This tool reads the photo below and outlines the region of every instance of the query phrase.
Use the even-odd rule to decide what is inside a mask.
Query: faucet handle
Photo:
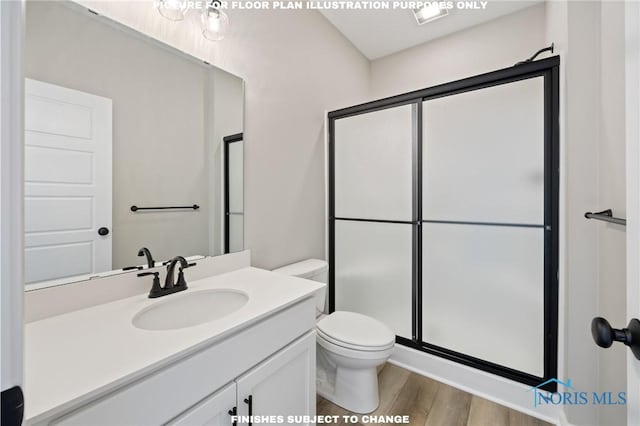
[[[170,259],[162,262],[162,266],[164,266],[169,265],[172,261],[174,259]],[[195,262],[187,264],[187,266],[181,268],[184,269],[188,267],[194,266],[197,264]]]
[[[154,298],[158,297],[162,295],[162,289],[160,283],[159,276],[159,272],[145,272],[137,274],[138,277],[141,277],[153,275],[154,276],[153,281],[152,287],[149,293],[149,298]]]
[[[141,266],[126,266],[128,267],[123,267],[122,270],[125,271],[136,270],[140,270],[145,269]]]
[[[181,266],[179,267],[179,271],[177,281],[175,285],[177,287],[183,287],[187,288],[186,280],[185,279],[183,270],[196,265],[195,261],[191,263],[189,263],[185,266]]]
[[[184,277],[184,273],[183,270],[196,265],[195,261],[191,263],[189,263],[185,266],[180,266],[179,269],[177,281],[175,285],[175,287],[184,287],[186,290],[187,286],[186,281]]]
[[[185,289],[187,288],[187,284],[185,279],[184,276],[183,268],[180,268],[178,274],[177,280],[175,284],[175,287],[179,287],[180,288],[184,287]]]

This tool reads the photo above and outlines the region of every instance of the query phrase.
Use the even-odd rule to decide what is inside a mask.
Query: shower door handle
[[[623,343],[630,348],[635,357],[640,361],[640,320],[635,318],[629,321],[627,328],[619,329],[614,329],[607,320],[601,317],[595,317],[591,323],[591,331],[593,339],[598,346],[605,348],[609,348],[615,342],[619,342]]]

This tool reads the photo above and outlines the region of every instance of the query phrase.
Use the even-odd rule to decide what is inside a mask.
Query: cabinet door
[[[315,416],[315,352],[316,338],[315,331],[311,331],[237,379],[238,412],[240,416],[261,416],[260,425],[273,424],[310,424],[302,419],[293,418],[290,422],[287,416]],[[264,422],[262,416],[275,416]],[[245,426],[250,423],[238,423]],[[279,421],[277,416],[281,416]]]
[[[211,395],[168,423],[168,425],[175,426],[229,426],[233,425],[231,418],[233,414],[233,410],[236,405],[236,384],[233,382]]]

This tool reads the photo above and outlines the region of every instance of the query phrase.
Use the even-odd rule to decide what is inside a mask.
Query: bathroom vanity
[[[316,297],[325,290],[322,284],[249,267],[191,282],[188,290],[152,300],[144,294],[26,324],[25,373],[25,424],[84,425],[232,425],[234,413],[239,416],[298,415],[315,415],[315,323]]]

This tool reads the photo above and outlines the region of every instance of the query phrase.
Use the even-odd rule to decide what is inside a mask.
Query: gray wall
[[[216,69],[213,74],[213,84],[215,88],[215,95],[211,100],[213,108],[212,115],[213,136],[210,140],[211,154],[211,164],[216,165],[210,169],[213,173],[213,179],[216,184],[210,198],[217,201],[221,207],[214,211],[213,222],[210,227],[210,241],[211,253],[220,254],[224,251],[223,236],[223,187],[223,137],[242,132],[243,125],[244,97],[244,89],[242,80],[233,75],[221,70]]]
[[[371,91],[375,99],[452,81],[490,71],[511,66],[516,62],[528,58],[545,44],[545,4],[540,4],[443,37],[373,61],[371,65]]]
[[[598,103],[600,110],[598,162],[598,187],[599,197],[598,208],[612,208],[617,216],[626,217],[625,180],[625,51],[624,28],[624,2],[620,1],[601,2],[600,17],[600,99]],[[626,326],[626,228],[618,226],[604,225],[597,226],[599,243],[598,248],[598,306],[597,315],[605,317],[617,328]],[[617,389],[626,389],[626,360],[628,349],[621,344],[608,350],[599,350],[599,384],[602,391]],[[622,425],[626,424],[626,410],[613,406],[601,408],[599,424]]]
[[[565,352],[565,376],[584,389],[598,389],[598,348],[590,341],[589,322],[597,311],[598,269],[598,222],[583,220],[584,211],[591,211],[598,202],[597,154],[598,150],[597,126],[598,116],[596,80],[598,81],[598,59],[594,52],[598,45],[597,22],[598,2],[568,2],[566,21],[561,24],[567,29],[567,39],[558,38],[558,47],[568,53],[564,65],[566,76],[564,89],[561,95],[565,108],[563,127],[564,135],[563,179],[566,203],[563,217],[566,240],[562,275],[565,279],[564,297],[566,302],[561,307],[565,320],[564,348]],[[594,406],[564,408],[571,424],[585,425],[598,423],[598,408]]]
[[[324,120],[326,111],[367,100],[369,92],[369,61],[318,12],[310,10],[265,10],[261,11],[229,10],[230,26],[228,36],[220,42],[211,42],[202,37],[199,30],[199,17],[197,13],[189,14],[183,22],[171,22],[161,17],[148,2],[114,2],[81,0],[80,3],[140,31],[242,77],[245,81],[245,247],[251,249],[253,265],[269,269],[291,262],[311,257],[324,258],[325,226],[324,199]]]
[[[565,376],[584,389],[618,392],[626,389],[625,348],[621,346],[603,350],[595,346],[589,332],[590,320],[596,316],[604,316],[618,327],[626,324],[625,317],[626,299],[625,228],[587,220],[582,217],[585,211],[612,208],[617,216],[625,217],[624,52],[624,2],[559,1],[549,3],[547,9],[548,41],[554,41],[563,58],[564,80],[561,85],[563,150],[562,168],[563,214],[563,238],[561,276],[564,282],[560,310],[564,318],[563,343]],[[584,425],[626,425],[626,407],[566,406],[565,410],[570,423]]]
[[[208,154],[217,150],[216,135],[204,118],[213,116],[213,106],[207,104],[209,95],[215,92],[215,74],[211,69],[166,50],[96,19],[92,15],[71,9],[57,2],[31,2],[27,3],[27,19],[25,67],[27,77],[110,98],[113,104],[113,268],[141,263],[136,251],[143,246],[149,247],[157,259],[165,259],[177,255],[210,254],[209,226],[220,207],[219,198],[210,197],[210,192],[220,185],[218,164],[208,161]],[[240,88],[239,97],[225,93],[226,102],[233,106],[225,113],[219,106],[218,111],[236,119],[232,126],[240,132],[242,116],[242,80],[231,76],[226,78]],[[130,213],[130,205],[189,205],[194,203],[201,205],[201,211],[149,213]],[[205,145],[205,134],[208,130],[212,146]],[[219,227],[210,232],[220,232]]]

